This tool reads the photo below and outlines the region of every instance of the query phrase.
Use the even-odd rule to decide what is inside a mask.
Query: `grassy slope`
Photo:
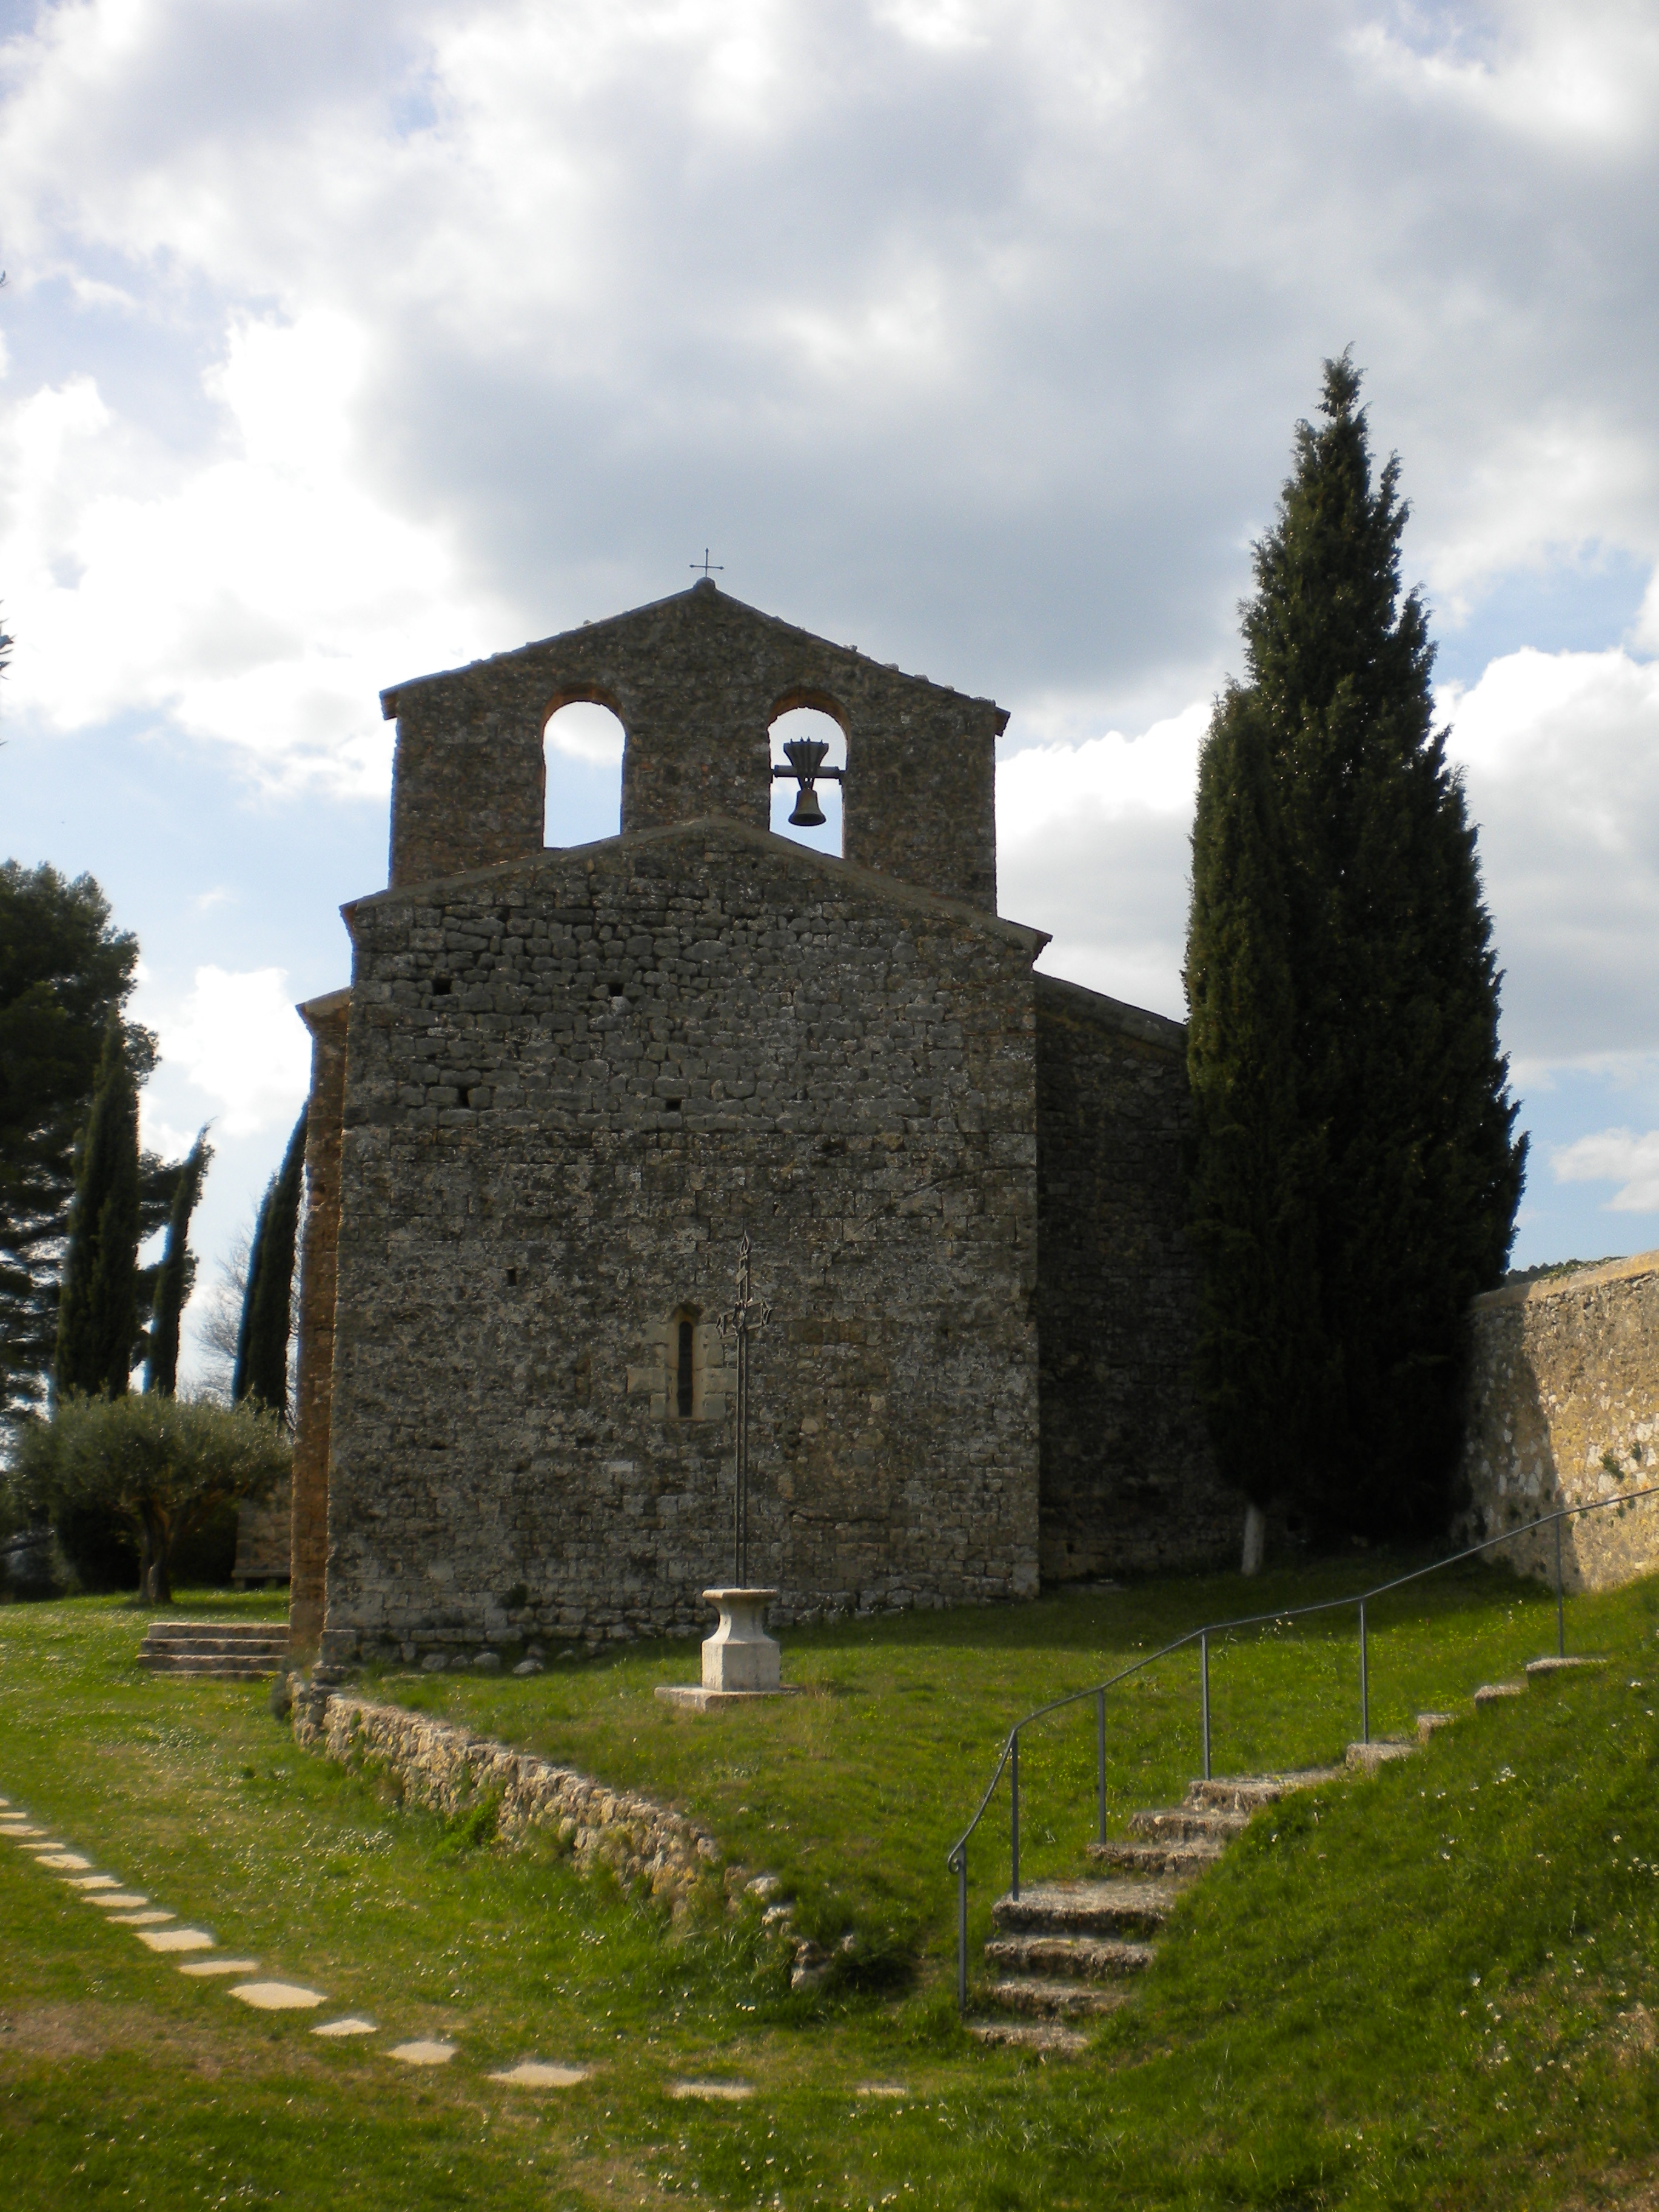
[[[1546,2205],[1596,2200],[1659,2134],[1651,2014],[1659,2014],[1659,1779],[1647,1676],[1659,1590],[1642,1589],[1574,1607],[1578,1638],[1616,1651],[1620,1665],[1468,1719],[1420,1759],[1275,1815],[1192,1895],[1146,1991],[1088,2061],[1050,2067],[963,2048],[936,1975],[901,2002],[844,1996],[810,2020],[747,1932],[678,1938],[539,1852],[458,1852],[434,1820],[393,1809],[276,1731],[256,1687],[148,1680],[133,1667],[134,1619],[100,1601],[0,1612],[0,1790],[176,1910],[400,2033],[455,2032],[463,2054],[444,2076],[407,2076],[373,2051],[317,2044],[301,2019],[260,2019],[145,1954],[9,1846],[0,1846],[0,2170],[17,2205],[605,2203],[1081,2205]],[[803,1872],[828,1913],[879,1863],[887,1913],[938,1946],[945,1895],[938,1857],[1006,1715],[1058,1679],[1088,1679],[1115,1644],[1145,1642],[1237,1594],[1168,1583],[1119,1597],[879,1625],[792,1640],[792,1671],[833,1692],[780,1709],[774,1730],[659,1716],[649,1682],[684,1671],[689,1653],[640,1652],[523,1684],[443,1679],[419,1691],[621,1779],[681,1789],[761,1863]],[[1496,1577],[1444,1601],[1437,1659],[1401,1625],[1385,1632],[1376,1668],[1382,1721],[1463,1695],[1547,1643],[1537,1603]],[[1222,1753],[1317,1703],[1285,1756],[1334,1750],[1344,1737],[1352,1649],[1269,1637],[1217,1662]],[[1155,1748],[1175,1686],[1128,1700],[1112,1775],[1118,1804],[1184,1782],[1191,1759]],[[538,2101],[486,2082],[488,2065],[530,2052],[598,2062],[591,2086]],[[665,2075],[744,2071],[761,2094],[732,2108],[668,2103]],[[906,2083],[906,2099],[878,2106],[852,2093],[871,2077]],[[1056,1793],[1063,1752],[1032,1780]]]
[[[693,1716],[655,1701],[655,1684],[696,1679],[697,1648],[680,1643],[629,1646],[599,1659],[555,1662],[542,1677],[368,1674],[366,1692],[462,1721],[477,1730],[690,1807],[708,1820],[737,1859],[786,1877],[812,1931],[831,1940],[855,1924],[871,1948],[925,1948],[938,1958],[954,1947],[954,1893],[944,1863],[991,1773],[1008,1725],[1047,1698],[1097,1681],[1201,1622],[1346,1594],[1412,1564],[1369,1559],[1283,1571],[1248,1583],[1237,1576],[1166,1579],[1116,1592],[1050,1597],[1034,1606],[923,1614],[788,1634],[787,1675],[810,1694],[762,1711]],[[1477,1569],[1429,1582],[1370,1609],[1370,1709],[1373,1735],[1412,1732],[1415,1716],[1555,1647],[1553,1597],[1501,1571]],[[1218,1774],[1333,1761],[1360,1732],[1356,1618],[1349,1612],[1246,1633],[1212,1648],[1213,1766]],[[1201,1761],[1196,1656],[1188,1651],[1124,1684],[1108,1698],[1108,1814],[1118,1826],[1134,1806],[1176,1801]],[[1048,1721],[1022,1742],[1024,1874],[1075,1872],[1096,1818],[1095,1718],[1091,1702]],[[975,1940],[1007,1872],[1006,1787],[973,1846]],[[1573,1626],[1615,1619],[1634,1630],[1631,1598],[1571,1604]]]

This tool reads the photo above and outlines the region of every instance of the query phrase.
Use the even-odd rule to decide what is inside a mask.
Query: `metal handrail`
[[[1097,1705],[1097,1812],[1099,1842],[1107,1841],[1106,1741],[1105,1693],[1125,1680],[1196,1642],[1200,1651],[1203,1778],[1212,1778],[1212,1739],[1209,1685],[1209,1638],[1229,1632],[1353,1607],[1358,1612],[1361,1741],[1370,1742],[1366,1606],[1378,1597],[1554,1524],[1558,1656],[1565,1656],[1561,1528],[1564,1520],[1659,1496],[1659,1484],[1617,1496],[1562,1508],[1357,1594],[1203,1625],[1129,1664],[1097,1686],[1064,1694],[1037,1707],[1012,1725],[994,1772],[967,1826],[947,1854],[946,1868],[957,1875],[957,1995],[959,2011],[967,2011],[968,1899],[968,1845],[991,1802],[1006,1770],[1010,1775],[1010,1894],[1019,1898],[1019,1732],[1057,1711],[1093,1697]]]

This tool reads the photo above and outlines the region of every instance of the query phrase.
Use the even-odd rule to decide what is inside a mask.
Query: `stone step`
[[[1349,1744],[1346,1754],[1346,1765],[1352,1772],[1373,1776],[1382,1765],[1415,1755],[1420,1747],[1414,1741],[1386,1739]]]
[[[150,1623],[146,1631],[145,1642],[150,1642],[205,1637],[228,1642],[261,1642],[277,1638],[286,1644],[289,1631],[283,1622],[212,1622],[177,1620]]]
[[[1124,1939],[1037,1934],[993,1938],[983,1947],[987,1963],[1013,1977],[1063,1978],[1097,1982],[1123,1980],[1146,1970],[1152,1963],[1155,1954],[1150,1944]]]
[[[271,1668],[284,1662],[288,1655],[286,1646],[258,1647],[240,1645],[216,1648],[212,1647],[141,1646],[136,1656],[139,1663],[153,1667],[195,1664],[246,1663]]]
[[[1176,1885],[1150,1881],[1102,1880],[1042,1881],[1024,1886],[1018,1899],[1007,1894],[993,1903],[993,1919],[999,1929],[1009,1932],[1060,1936],[1143,1936],[1155,1934],[1165,1922],[1180,1893]]]
[[[276,1673],[280,1662],[277,1658],[247,1656],[149,1654],[140,1652],[137,1662],[152,1673],[210,1678],[232,1679],[264,1679]]]
[[[1419,1743],[1427,1744],[1437,1732],[1453,1724],[1455,1717],[1443,1712],[1426,1711],[1416,1716],[1416,1731]]]
[[[1023,1978],[1003,1980],[986,1986],[981,1992],[982,2001],[1001,2011],[1049,2019],[1074,2019],[1103,2016],[1127,2002],[1127,1992],[1121,1988],[1102,1987],[1069,1978],[1060,1979]]]
[[[1138,1811],[1130,1814],[1128,1824],[1132,1834],[1153,1840],[1212,1840],[1222,1844],[1244,1832],[1251,1814],[1213,1807],[1188,1806]]]
[[[195,1636],[147,1637],[140,1645],[140,1650],[153,1653],[207,1653],[233,1655],[259,1655],[287,1651],[289,1638],[285,1630],[256,1638],[227,1638],[205,1634]]]
[[[1334,1767],[1307,1770],[1294,1770],[1275,1774],[1195,1780],[1189,1786],[1187,1802],[1194,1808],[1218,1808],[1249,1814],[1293,1794],[1341,1778],[1343,1769]]]
[[[1559,1656],[1552,1655],[1540,1657],[1526,1663],[1525,1673],[1528,1678],[1534,1678],[1576,1669],[1605,1668],[1610,1662],[1603,1656]]]
[[[981,2044],[995,2047],[1024,2048],[1047,2055],[1077,2056],[1089,2049],[1087,2036],[1059,2022],[1004,2019],[967,2021],[967,2032]]]
[[[1479,1707],[1524,1695],[1527,1685],[1523,1682],[1508,1681],[1482,1685],[1473,1692],[1473,1703]]]
[[[1191,1880],[1219,1860],[1228,1838],[1205,1832],[1195,1837],[1178,1835],[1145,1838],[1134,1838],[1089,1844],[1085,1854],[1091,1864],[1148,1876]]]

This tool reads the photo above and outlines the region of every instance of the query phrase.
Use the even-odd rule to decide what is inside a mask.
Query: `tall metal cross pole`
[[[723,1343],[729,1334],[735,1335],[738,1358],[736,1416],[736,1481],[734,1507],[733,1587],[749,1588],[748,1535],[749,1446],[749,1342],[750,1335],[770,1322],[773,1311],[771,1301],[755,1297],[751,1279],[751,1240],[746,1229],[741,1239],[736,1278],[737,1295],[734,1305],[716,1318]]]

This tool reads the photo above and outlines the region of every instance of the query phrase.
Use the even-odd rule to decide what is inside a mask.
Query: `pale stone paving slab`
[[[753,2085],[748,2082],[687,2079],[671,2081],[666,2086],[666,2093],[672,2099],[732,2102],[744,2100],[755,2094]]]
[[[109,1924],[125,1927],[140,1928],[156,1925],[174,1920],[177,1917],[173,1912],[157,1908],[151,1908],[143,1911],[112,1913],[109,1917]]]
[[[139,1940],[149,1949],[157,1953],[170,1953],[214,1948],[215,1940],[207,1931],[185,1927],[139,1931]]]
[[[491,2073],[487,2078],[499,2082],[532,2087],[565,2087],[575,2086],[588,2079],[591,2069],[580,2067],[571,2067],[538,2061],[523,2061],[508,2069]]]
[[[92,1862],[84,1856],[68,1850],[60,1850],[36,1854],[37,1863],[55,1871],[84,1871],[91,1869]]]
[[[353,2015],[340,2020],[314,2026],[311,2031],[313,2035],[326,2038],[349,2038],[378,2033],[375,2023]]]
[[[258,1972],[258,1960],[249,1958],[192,1961],[181,1964],[179,1970],[184,1975],[198,1978],[243,1975]]]
[[[123,1887],[118,1878],[106,1875],[65,1876],[67,1887],[83,1893],[101,1891],[118,1891]]]
[[[95,1894],[88,1900],[107,1911],[117,1909],[136,1910],[149,1905],[149,1899],[142,1893],[118,1890],[112,1893]]]
[[[427,2067],[446,2064],[455,2056],[457,2045],[432,2040],[416,2040],[392,2047],[390,2056],[409,2064]]]
[[[256,2009],[269,2011],[311,2008],[326,2002],[323,1994],[296,1984],[276,1981],[265,1981],[244,1984],[231,1990],[229,1994]]]
[[[904,2085],[891,2083],[867,2082],[856,2085],[855,2095],[887,2100],[903,2099],[911,2094]]]

